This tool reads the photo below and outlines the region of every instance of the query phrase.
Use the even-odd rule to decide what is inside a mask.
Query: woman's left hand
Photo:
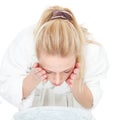
[[[80,63],[76,63],[75,67],[73,71],[69,77],[66,81],[66,82],[72,89],[73,86],[76,82],[79,72],[80,68],[79,70],[80,66]]]

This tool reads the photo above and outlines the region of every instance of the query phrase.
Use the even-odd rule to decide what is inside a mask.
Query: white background
[[[119,55],[120,49],[120,7],[119,0],[75,0],[41,0],[0,0],[0,63],[6,50],[9,45],[18,33],[20,31],[24,28],[37,22],[43,10],[47,7],[53,5],[61,5],[65,7],[69,7],[72,10],[80,24],[84,24],[89,30],[93,35],[96,41],[100,42],[105,48],[108,58],[110,66],[107,76],[107,78],[103,81],[102,81],[104,93],[102,98],[99,104],[93,111],[94,117],[98,120],[120,120],[119,110],[120,106],[120,92],[119,94],[120,88],[120,53]],[[16,108],[9,104],[1,98],[0,99],[0,120],[9,120],[11,119],[13,114],[17,111],[17,108]]]

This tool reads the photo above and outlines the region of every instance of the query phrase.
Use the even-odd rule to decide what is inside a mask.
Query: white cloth
[[[33,63],[37,62],[34,49],[34,37],[33,32],[34,26],[30,27],[25,29],[17,35],[16,39],[14,40],[6,52],[6,53],[1,64],[0,71],[0,95],[4,98],[9,102],[22,109],[22,107],[25,108],[25,106],[30,107],[31,105],[32,95],[34,95],[34,90],[33,92],[26,100],[22,101],[22,84],[23,80],[29,72],[31,67],[32,67]],[[100,82],[102,78],[103,80],[105,76],[108,69],[108,63],[107,59],[106,54],[103,47],[99,45],[93,44],[87,44],[85,48],[86,71],[84,81],[91,91],[93,95],[94,105],[95,106],[96,106],[101,96],[102,92],[100,85]],[[29,102],[24,102],[26,101],[31,101]]]
[[[86,110],[82,110],[78,108],[74,108],[60,107],[37,107],[33,108],[30,108],[23,111],[17,112],[14,116],[14,120],[95,120],[92,115],[90,111]]]
[[[30,107],[46,106],[61,106],[70,107],[74,107],[78,108],[78,107],[83,109],[83,107],[77,102],[73,96],[69,86],[68,86],[66,82],[65,82],[60,86],[55,86],[50,82],[44,82],[44,81],[40,83],[37,87],[27,99],[24,99],[22,103],[20,108],[18,109],[23,110]]]

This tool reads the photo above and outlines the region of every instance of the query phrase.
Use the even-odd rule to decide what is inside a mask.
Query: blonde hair
[[[42,15],[34,31],[35,38],[36,42],[36,55],[38,59],[39,59],[41,51],[45,51],[46,53],[54,55],[57,54],[64,57],[73,54],[76,56],[76,61],[80,63],[80,71],[78,81],[80,84],[83,79],[84,79],[85,67],[84,48],[84,46],[86,42],[86,35],[88,35],[87,29],[86,29],[81,26],[79,26],[72,12],[67,8],[63,8],[59,6],[54,6],[45,10]],[[52,14],[55,10],[64,11],[68,12],[72,17],[72,19],[71,20],[65,19],[56,19],[50,20],[52,16]]]

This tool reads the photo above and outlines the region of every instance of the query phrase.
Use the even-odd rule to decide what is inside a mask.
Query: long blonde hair
[[[59,6],[54,6],[45,10],[42,15],[34,31],[35,38],[36,42],[36,55],[38,59],[40,57],[40,53],[41,51],[45,51],[46,53],[54,55],[57,54],[64,57],[69,55],[74,54],[76,57],[76,61],[80,63],[80,72],[78,78],[78,82],[80,82],[84,79],[85,67],[84,48],[84,46],[86,42],[86,35],[88,34],[87,29],[86,29],[81,26],[79,26],[77,22],[73,13],[67,8],[63,8]],[[72,19],[71,20],[63,19],[55,19],[51,20],[52,15],[55,10],[64,11],[68,12],[72,17]]]

